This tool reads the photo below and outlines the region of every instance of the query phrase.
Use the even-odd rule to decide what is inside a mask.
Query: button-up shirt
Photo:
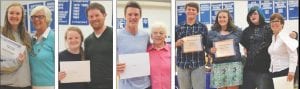
[[[175,39],[176,41],[187,36],[195,35],[199,35],[199,33],[202,37],[202,42],[203,48],[204,50],[199,52],[183,53],[183,48],[181,47],[177,47],[176,61],[176,65],[181,68],[196,68],[204,65],[205,56],[205,52],[203,51],[209,51],[205,48],[207,48],[207,35],[208,33],[207,26],[199,22],[196,22],[196,23],[192,25],[188,25],[187,23],[181,24],[176,26],[175,31]]]
[[[153,45],[149,46],[148,50],[150,57],[150,67],[151,81],[152,89],[171,89],[171,49],[170,45],[166,44],[163,48],[159,49],[154,48],[154,46]]]
[[[269,70],[271,72],[278,72],[283,70],[289,68],[289,72],[294,72],[294,74],[296,69],[298,58],[298,56],[296,48],[292,49],[291,49],[287,46],[289,43],[284,42],[283,39],[293,39],[289,37],[288,38],[288,34],[280,34],[281,32],[278,34],[283,35],[287,35],[285,36],[286,37],[277,35],[276,39],[275,40],[275,35],[273,35],[272,40],[272,42],[268,49],[269,55],[270,53],[271,60],[271,64]],[[299,44],[297,43],[299,42],[295,43],[293,44]],[[283,37],[285,38],[282,38]]]
[[[35,35],[38,35],[36,34],[33,36],[34,40],[37,40],[35,41],[40,42],[44,37],[46,39],[47,38],[49,33],[51,29],[48,27],[45,31],[39,38]]]

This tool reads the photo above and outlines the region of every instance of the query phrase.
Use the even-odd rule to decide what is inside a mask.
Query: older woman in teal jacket
[[[54,65],[55,61],[54,60],[54,47],[55,39],[53,30],[50,30],[49,26],[51,21],[51,12],[48,7],[42,6],[37,6],[32,10],[31,15],[31,19],[33,23],[33,26],[36,31],[36,32],[33,37],[33,41],[32,44],[33,46],[32,51],[30,55],[30,60],[32,79],[32,88],[35,89],[54,89],[55,82],[54,81],[55,66]]]

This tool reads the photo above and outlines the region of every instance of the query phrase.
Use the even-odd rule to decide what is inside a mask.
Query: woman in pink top
[[[151,85],[152,89],[171,89],[171,49],[170,45],[165,42],[166,34],[166,28],[163,24],[159,23],[156,24],[155,23],[151,29],[151,38],[153,42],[152,43],[148,48],[148,50],[150,57],[150,63]]]

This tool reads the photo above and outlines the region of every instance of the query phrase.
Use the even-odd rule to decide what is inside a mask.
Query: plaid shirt
[[[208,51],[209,50],[204,48],[208,48],[207,43],[207,37],[208,31],[206,25],[203,24],[199,22],[194,23],[196,24],[190,25],[189,25],[185,23],[181,24],[176,26],[175,31],[176,29],[175,39],[176,41],[187,36],[196,35],[202,34],[202,41],[203,49],[208,52]],[[205,57],[205,53],[204,51],[188,53],[183,53],[183,51],[182,47],[177,47],[176,58],[176,65],[181,68],[196,68],[204,65]]]

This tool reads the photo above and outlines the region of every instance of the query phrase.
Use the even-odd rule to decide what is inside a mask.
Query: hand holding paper
[[[61,81],[62,80],[66,77],[66,73],[63,71],[61,72],[59,72],[58,75],[58,79]]]
[[[183,38],[183,42],[184,40],[183,45],[183,52],[186,53],[194,52],[201,51],[203,50],[202,43],[202,36],[200,35],[191,35],[193,36],[188,36]]]
[[[23,62],[26,58],[26,57],[25,53],[20,53],[18,57],[19,61]]]
[[[287,81],[287,76],[281,76],[283,77],[279,77],[273,78],[274,88],[275,89],[294,89],[293,84],[295,83],[293,81],[289,81],[291,82]]]
[[[181,47],[183,44],[184,43],[182,39],[178,39],[180,40],[177,40],[175,45],[177,46],[175,47]]]
[[[65,71],[66,76],[65,77],[65,78],[61,80],[61,83],[65,83],[80,82],[90,82],[90,61],[66,61],[64,62],[60,62],[60,69],[61,71]]]
[[[283,31],[285,30],[282,31],[278,34],[280,39],[284,40],[283,41],[287,46],[290,50],[294,51],[298,48],[299,44],[297,40],[296,39],[292,39],[289,35],[289,31]]]
[[[214,47],[216,48],[216,52],[215,55],[217,58],[222,57],[226,57],[235,55],[234,46],[234,40],[232,39],[227,39],[229,40],[224,40],[216,42],[214,42]]]
[[[120,79],[135,78],[133,77],[149,76],[150,74],[150,69],[149,54],[147,53],[137,53],[133,54],[125,54],[119,55],[119,63],[125,63],[126,65],[126,69],[125,67],[124,73],[120,74]]]
[[[0,41],[1,45],[1,57],[3,57],[9,59],[15,59],[19,58],[19,55],[23,53],[25,51],[26,47],[21,44],[14,41],[2,35],[1,36],[1,43]]]
[[[117,66],[117,74],[118,76],[123,73],[124,73],[125,67],[126,69],[126,64],[124,63],[118,63]]]

